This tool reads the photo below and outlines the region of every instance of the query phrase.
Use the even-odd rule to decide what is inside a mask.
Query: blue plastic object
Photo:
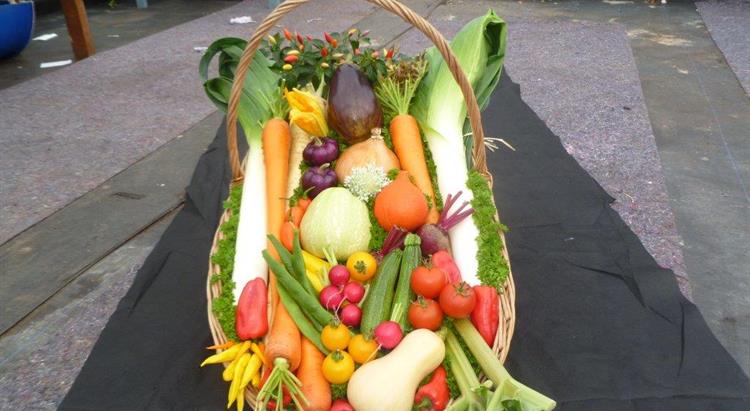
[[[34,7],[33,2],[26,2],[14,4],[10,4],[8,0],[0,0],[0,58],[10,57],[19,54],[28,44],[32,36],[34,23]]]

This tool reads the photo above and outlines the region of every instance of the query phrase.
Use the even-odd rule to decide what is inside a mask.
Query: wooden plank
[[[216,113],[203,120],[185,133],[64,208],[14,238],[0,247],[0,336],[94,264],[150,225],[161,218],[183,202],[185,186],[189,183],[197,160],[214,137],[224,115]]]
[[[66,19],[66,23],[71,40],[75,58],[79,60],[86,58],[95,53],[94,44],[91,35],[85,7],[83,0],[61,0],[62,9]]]

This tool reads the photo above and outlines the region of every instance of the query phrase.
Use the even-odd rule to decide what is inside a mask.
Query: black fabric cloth
[[[680,294],[672,272],[659,267],[609,204],[613,199],[566,153],[559,140],[520,98],[519,87],[505,76],[483,117],[488,136],[501,136],[513,144],[517,151],[502,149],[488,157],[495,180],[495,196],[504,223],[509,226],[508,242],[517,290],[517,327],[506,367],[519,380],[556,399],[560,410],[648,411],[653,410],[750,410],[750,381],[708,329],[697,308]],[[130,289],[107,324],[71,390],[60,406],[61,410],[224,409],[228,385],[220,379],[221,366],[198,367],[211,341],[206,319],[205,288],[209,251],[229,179],[224,128],[200,160],[187,193],[186,203],[142,267]]]

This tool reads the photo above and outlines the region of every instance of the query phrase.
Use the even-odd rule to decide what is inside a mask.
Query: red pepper
[[[441,411],[445,409],[450,399],[450,392],[447,380],[447,373],[443,366],[439,366],[434,372],[428,383],[422,386],[417,390],[414,401],[418,410],[423,411]]]
[[[285,28],[283,30],[284,37],[289,41],[292,41],[292,35],[290,31]]]
[[[267,308],[267,290],[265,282],[262,278],[256,278],[246,284],[239,298],[236,313],[236,322],[235,324],[238,337],[242,340],[247,340],[259,338],[265,335],[268,331]]]
[[[296,37],[297,41],[299,44],[303,44],[304,43],[304,39],[302,35],[298,33],[296,33]]]
[[[481,285],[473,287],[476,297],[477,304],[471,314],[471,320],[474,325],[488,345],[492,347],[495,339],[499,324],[499,298],[496,289],[490,286]]]
[[[291,63],[289,64],[296,62],[299,58],[299,56],[297,55],[288,55],[283,59],[285,63]]]
[[[308,35],[306,35],[306,39],[309,41],[313,41],[313,40],[312,36]]]
[[[322,49],[321,47],[320,53],[322,57],[326,57],[329,53],[329,52],[327,47],[323,47]]]
[[[386,55],[386,59],[392,59],[394,55],[395,50],[396,49],[392,48],[388,50]]]
[[[432,265],[444,271],[447,275],[448,283],[453,284],[461,282],[462,280],[461,274],[459,269],[452,258],[449,252],[445,250],[440,250],[432,255],[431,262],[432,260]]]
[[[324,33],[324,37],[326,41],[330,44],[334,44],[333,43],[335,40],[329,33],[325,32]]]

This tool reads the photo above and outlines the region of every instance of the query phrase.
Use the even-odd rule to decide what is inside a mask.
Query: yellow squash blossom
[[[312,136],[322,137],[328,135],[328,128],[326,118],[325,101],[320,97],[313,93],[296,89],[285,93],[286,99],[290,107],[290,122],[294,124]]]

